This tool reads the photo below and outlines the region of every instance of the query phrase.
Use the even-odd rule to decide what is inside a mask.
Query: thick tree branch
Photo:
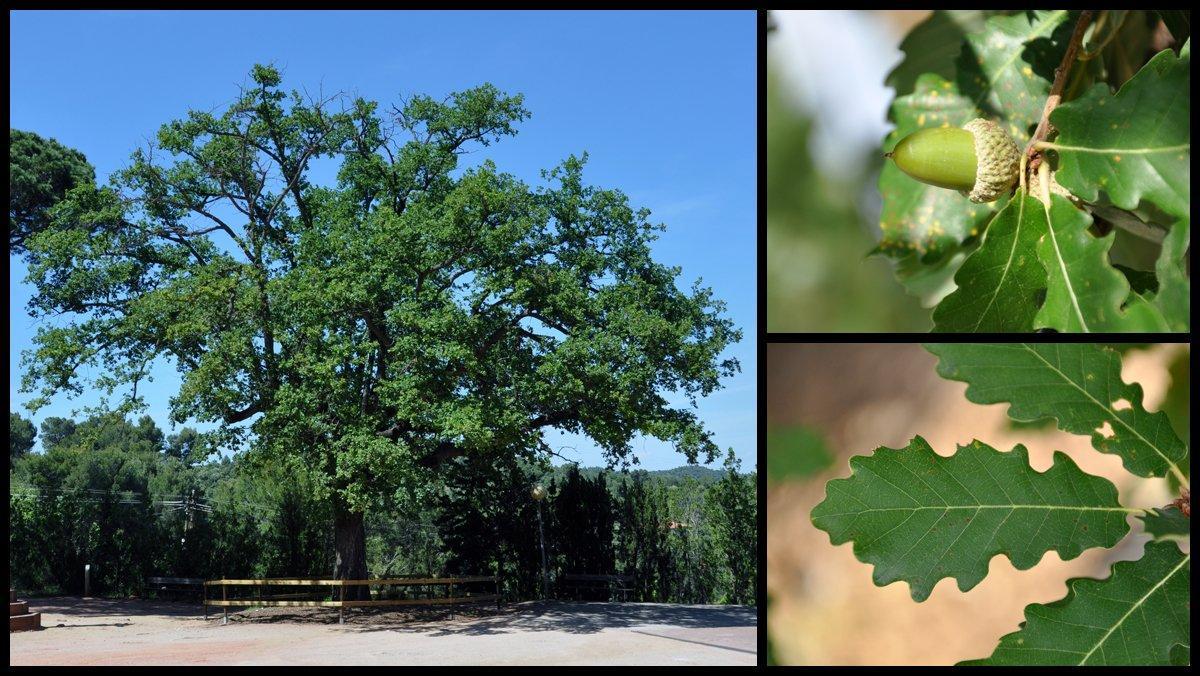
[[[577,413],[573,411],[562,411],[539,415],[531,419],[527,425],[527,429],[532,430],[543,427],[559,425],[572,419]]]
[[[433,453],[417,461],[417,465],[428,468],[434,467],[448,460],[466,455],[468,450],[455,444],[448,442],[440,442]]]
[[[260,402],[254,402],[244,409],[240,411],[228,411],[223,415],[225,423],[230,424],[235,424],[243,421],[262,411]]]

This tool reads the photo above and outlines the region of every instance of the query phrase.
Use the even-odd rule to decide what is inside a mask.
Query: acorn
[[[992,202],[1009,190],[1017,180],[1019,171],[1020,149],[1012,138],[995,122],[979,118],[971,121],[961,128],[944,127],[918,130],[899,141],[891,153],[885,155],[895,161],[897,167],[911,177],[926,184],[959,191],[972,201],[979,203]]]

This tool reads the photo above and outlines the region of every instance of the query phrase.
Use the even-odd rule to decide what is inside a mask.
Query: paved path
[[[346,625],[338,625],[335,610],[274,608],[238,612],[222,627],[219,612],[206,622],[196,608],[179,603],[65,598],[30,599],[30,606],[44,614],[42,631],[10,634],[10,665],[168,665],[191,664],[228,665],[531,665],[755,665],[756,661],[756,609],[744,607],[550,602],[513,604],[502,609],[461,607],[411,612],[354,609],[348,612]]]

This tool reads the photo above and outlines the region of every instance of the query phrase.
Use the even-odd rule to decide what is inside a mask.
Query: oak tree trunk
[[[354,512],[338,507],[334,511],[334,530],[335,558],[334,579],[368,579],[366,562],[364,516],[362,512]],[[370,600],[369,586],[346,586],[344,600]]]

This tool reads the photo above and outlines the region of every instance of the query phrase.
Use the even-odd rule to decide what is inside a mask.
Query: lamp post
[[[531,489],[530,494],[537,506],[540,552],[541,550],[542,594],[543,600],[547,599],[547,587],[548,587],[546,554],[545,550],[541,503],[547,495],[547,490],[541,484],[537,484]]]

